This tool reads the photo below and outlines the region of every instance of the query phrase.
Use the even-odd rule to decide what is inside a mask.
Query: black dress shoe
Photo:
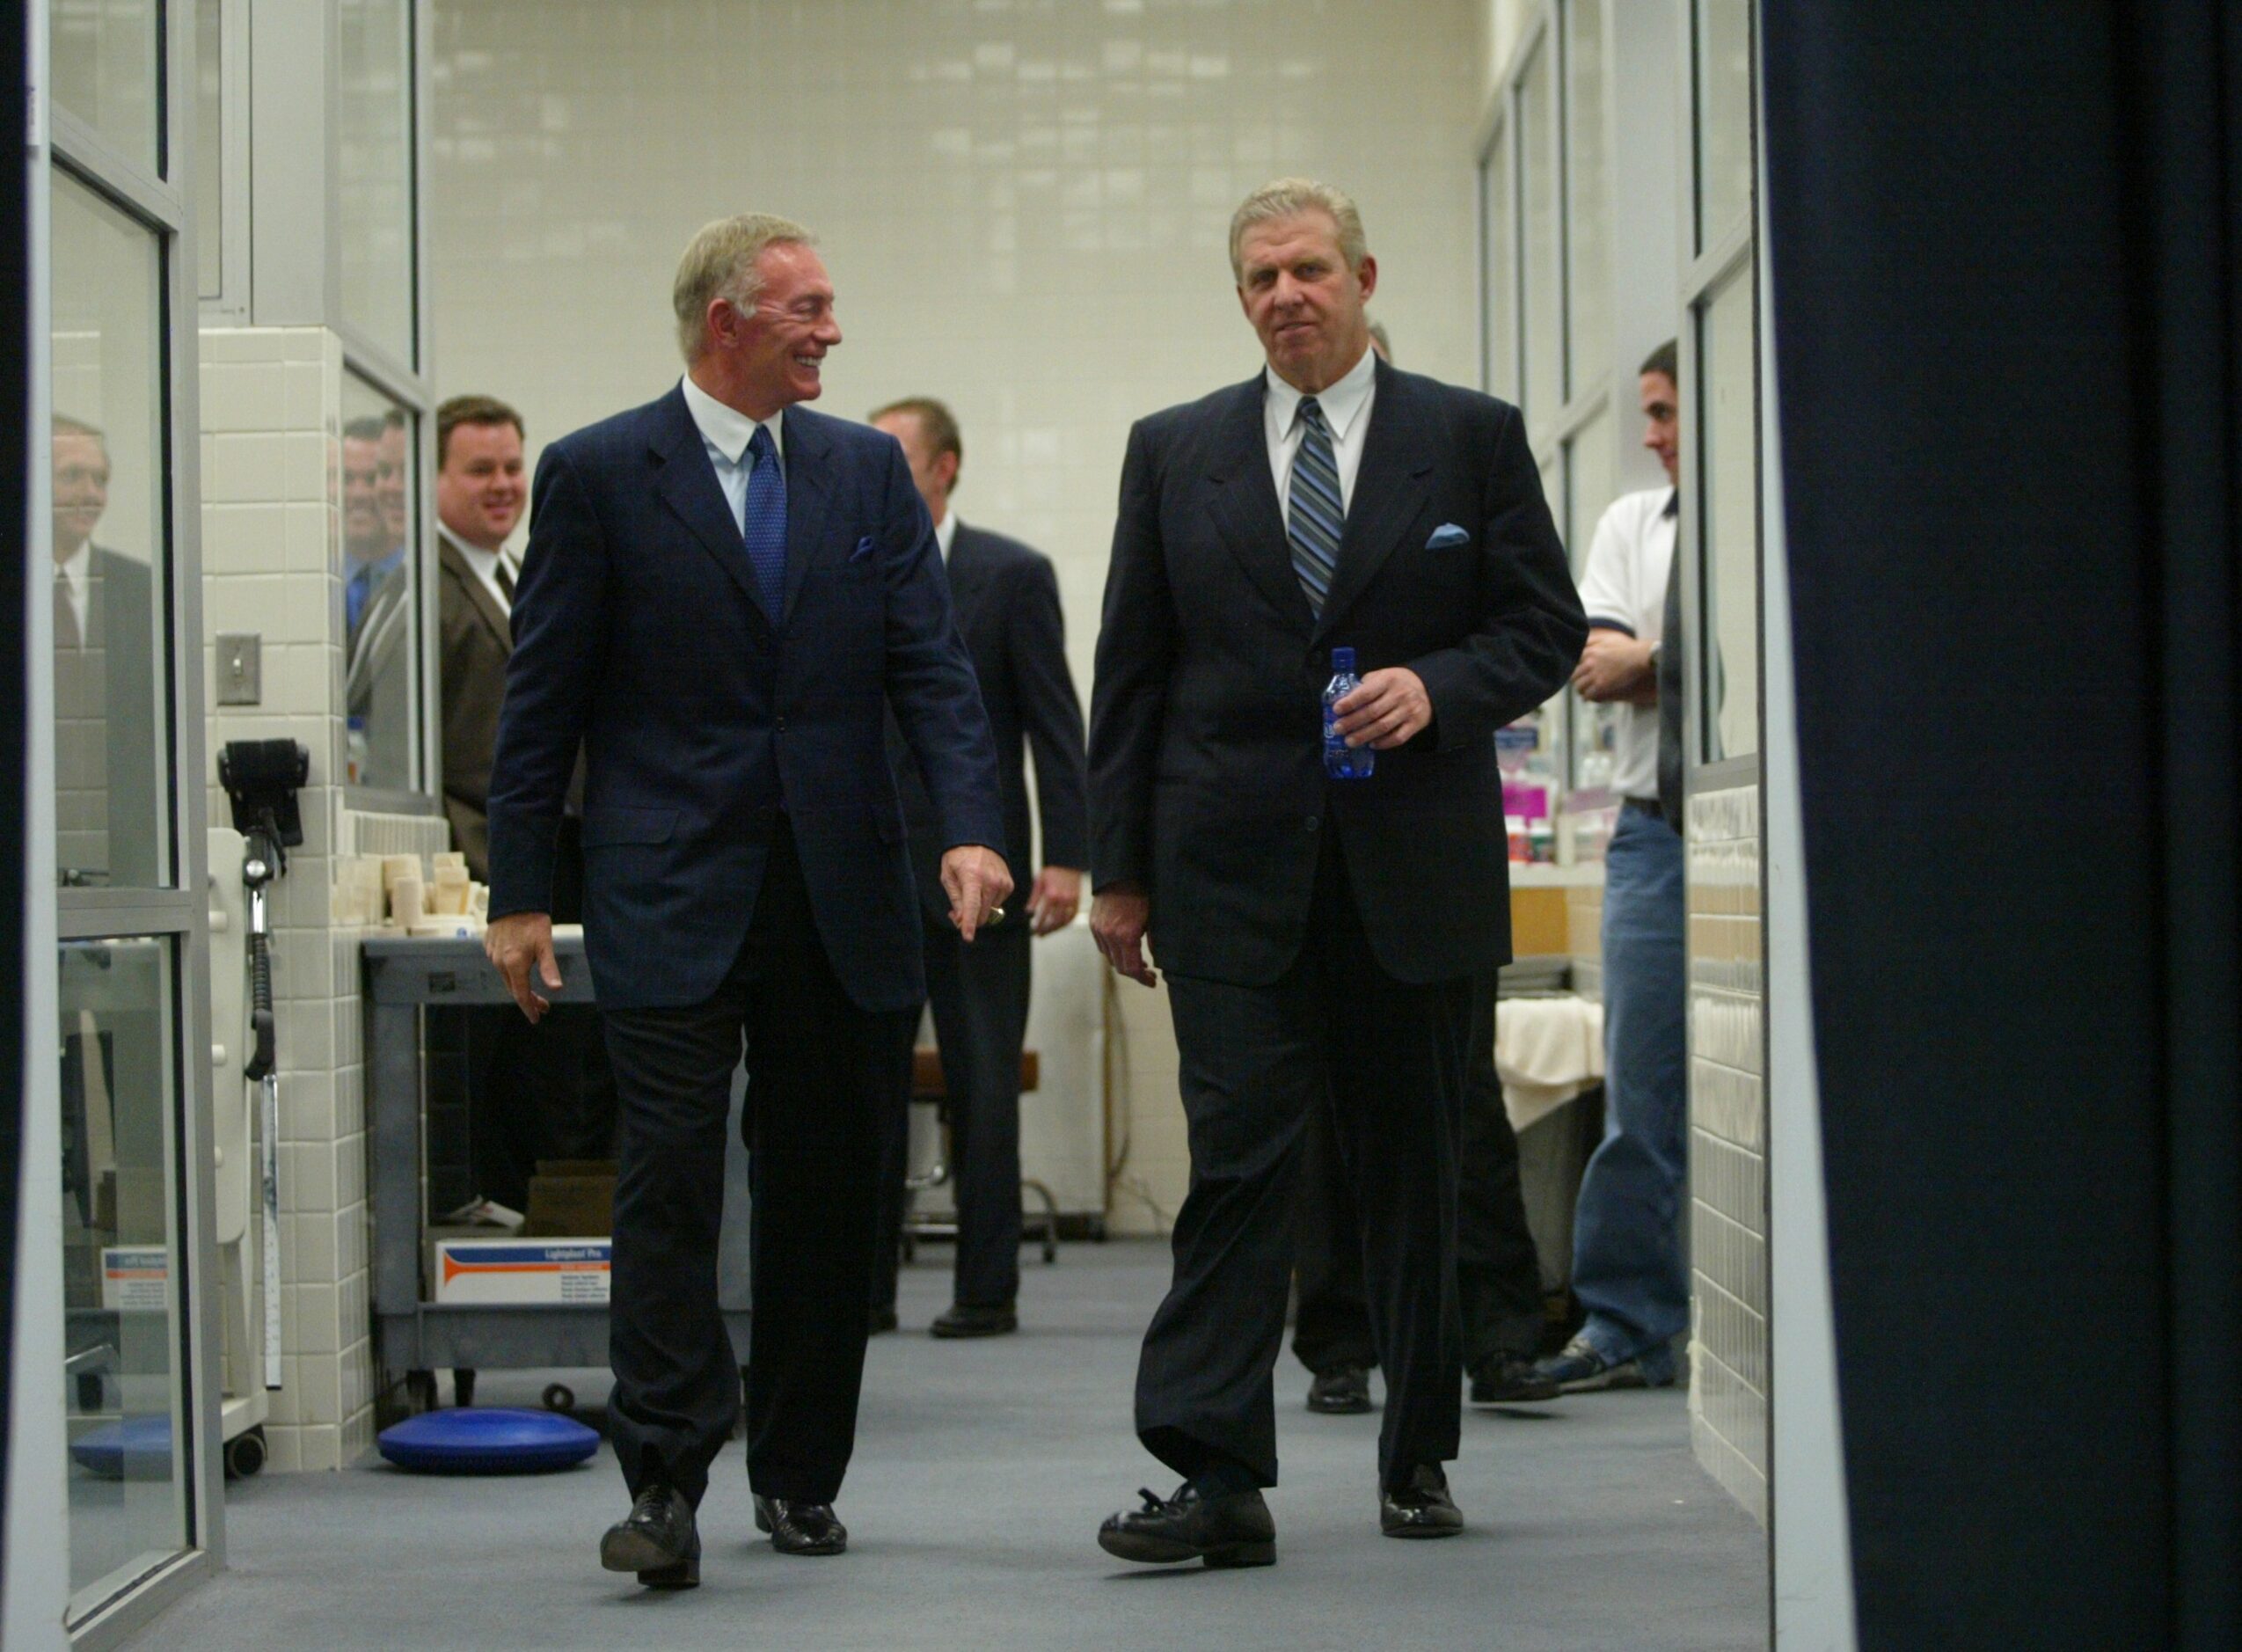
[[[937,1338],[950,1339],[984,1337],[1016,1333],[1019,1322],[1013,1303],[985,1306],[954,1304],[930,1324],[930,1334]]]
[[[1258,1488],[1204,1500],[1188,1481],[1171,1499],[1162,1500],[1148,1490],[1140,1491],[1145,1507],[1109,1516],[1099,1530],[1099,1543],[1107,1553],[1128,1561],[1158,1564],[1200,1559],[1209,1568],[1239,1568],[1274,1564],[1274,1521]]]
[[[758,1494],[754,1500],[757,1530],[770,1535],[773,1547],[781,1553],[805,1556],[838,1555],[846,1550],[848,1537],[846,1528],[836,1519],[831,1505],[766,1497]]]
[[[1470,1403],[1479,1406],[1550,1400],[1558,1398],[1561,1391],[1554,1378],[1540,1370],[1533,1360],[1508,1352],[1494,1356],[1480,1366],[1471,1378]]]
[[[873,1335],[897,1331],[899,1324],[897,1311],[893,1305],[872,1307],[869,1312],[868,1334]]]
[[[1314,1375],[1308,1392],[1305,1407],[1310,1412],[1324,1414],[1352,1414],[1366,1413],[1372,1409],[1367,1371],[1363,1367],[1349,1365]]]
[[[1407,1484],[1399,1490],[1384,1490],[1381,1495],[1381,1526],[1384,1536],[1408,1539],[1439,1538],[1461,1533],[1465,1521],[1449,1492],[1443,1471],[1437,1465],[1421,1465],[1413,1470]]]
[[[635,1572],[640,1583],[650,1588],[687,1588],[697,1585],[700,1547],[694,1512],[681,1494],[667,1486],[649,1485],[639,1494],[630,1515],[604,1533],[601,1546],[601,1562],[607,1570]]]

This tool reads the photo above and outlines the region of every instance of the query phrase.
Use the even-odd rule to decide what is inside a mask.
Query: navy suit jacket
[[[1085,868],[1088,840],[1084,720],[1064,653],[1063,625],[1055,569],[1048,558],[1017,540],[960,522],[953,537],[946,568],[960,632],[974,663],[997,747],[1008,863],[1023,888],[1011,910],[1025,915],[1026,886],[1037,865]],[[929,793],[905,750],[894,749],[922,901],[933,917],[940,892],[927,881],[941,853],[939,822]],[[1034,855],[1023,751],[1033,749],[1041,840],[1040,859]],[[901,744],[891,730],[891,749]]]
[[[924,998],[920,934],[904,823],[882,739],[888,704],[918,763],[946,844],[1002,847],[1004,838],[993,744],[968,657],[956,633],[938,544],[898,445],[885,433],[792,406],[782,415],[789,532],[782,612],[766,612],[742,541],[680,389],[653,403],[576,432],[547,447],[538,464],[490,797],[492,917],[550,910],[555,839],[580,737],[584,746],[585,932],[599,1000],[611,1007],[684,1007],[709,999],[737,957],[752,917],[777,815],[789,817],[821,939],[844,989],[865,1010],[905,1009]]]
[[[1306,932],[1322,835],[1337,831],[1365,931],[1380,967],[1403,982],[1427,983],[1489,971],[1510,958],[1506,830],[1493,733],[1564,686],[1588,629],[1515,407],[1382,363],[1333,577],[1320,618],[1311,611],[1293,566],[1266,447],[1263,376],[1139,421],[1129,438],[1097,657],[1090,742],[1093,883],[1136,882],[1148,890],[1156,961],[1174,973],[1252,987],[1274,983],[1290,965]],[[1404,748],[1379,751],[1369,780],[1329,781],[1322,769],[1320,701],[1335,645],[1354,647],[1360,673],[1406,665],[1423,680],[1435,720]]]

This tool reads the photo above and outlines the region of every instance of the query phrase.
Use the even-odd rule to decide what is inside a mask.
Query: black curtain
[[[2242,1643],[2237,1451],[2242,1323],[2238,1063],[2238,245],[2242,243],[2242,22],[2217,0],[1969,7],[1946,0],[1769,0],[1762,19],[1767,204],[1839,1378],[1861,1639],[1865,1648],[2230,1648]]]
[[[0,785],[7,786],[0,810],[0,1005],[7,1007],[0,1015],[0,1529],[4,1529],[9,1466],[8,1437],[11,1412],[18,1202],[26,1092],[22,1017],[26,884],[24,875],[27,786],[26,655],[20,622],[0,625]],[[27,594],[30,348],[26,173],[22,150],[0,165],[0,290],[8,294],[0,313],[8,335],[0,344],[0,580],[20,620]],[[26,108],[26,9],[16,6],[0,29],[0,79],[16,111]]]

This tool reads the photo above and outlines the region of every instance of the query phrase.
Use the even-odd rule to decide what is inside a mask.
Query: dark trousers
[[[751,1488],[764,1495],[822,1503],[835,1499],[851,1456],[863,1365],[883,1117],[893,1085],[892,1057],[906,1013],[864,1011],[847,997],[820,942],[789,826],[779,817],[747,940],[726,980],[708,1002],[687,1008],[609,1011],[604,1022],[620,1100],[621,1140],[613,1250],[610,1434],[632,1495],[658,1480],[697,1502],[739,1410],[740,1371],[718,1304],[718,1252],[731,1077],[745,1044],[748,1085],[742,1129],[751,1157],[753,1353],[748,1381],[748,1459]]]
[[[1474,992],[1460,1124],[1457,1261],[1464,1366],[1475,1372],[1503,1354],[1531,1358],[1539,1352],[1543,1323],[1538,1257],[1523,1208],[1516,1140],[1493,1068],[1494,1010],[1493,981]],[[1292,1349],[1304,1365],[1319,1375],[1349,1365],[1367,1368],[1377,1363],[1353,1198],[1338,1151],[1333,1119],[1328,1108],[1312,1110],[1303,1146],[1296,1269],[1299,1295]]]
[[[608,1159],[614,1151],[616,1093],[596,1006],[559,1005],[533,1025],[511,1004],[464,1011],[467,1042],[470,1147],[476,1192],[518,1211],[527,1209],[529,1182],[538,1159]],[[559,839],[551,915],[555,923],[580,922],[582,910],[582,864],[579,821],[565,817]]]
[[[1378,1452],[1381,1483],[1395,1487],[1418,1465],[1448,1461],[1457,1453],[1462,1356],[1454,1270],[1458,1115],[1473,988],[1469,978],[1417,985],[1392,978],[1377,964],[1358,917],[1335,832],[1325,836],[1307,937],[1298,957],[1277,983],[1256,988],[1169,976],[1192,1159],[1192,1185],[1174,1224],[1174,1280],[1147,1334],[1136,1382],[1136,1429],[1148,1451],[1186,1477],[1228,1458],[1268,1486],[1277,1480],[1272,1370],[1282,1347],[1288,1281],[1294,1261],[1297,1178],[1304,1131],[1312,1108],[1327,1104],[1358,1214],[1373,1344],[1389,1380]]]

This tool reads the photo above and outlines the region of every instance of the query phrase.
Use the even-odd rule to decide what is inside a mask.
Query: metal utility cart
[[[609,1359],[609,1312],[603,1304],[502,1305],[436,1302],[425,1278],[422,1013],[425,1008],[511,1004],[512,999],[478,939],[379,937],[364,941],[367,1099],[369,1135],[369,1193],[374,1224],[372,1273],[375,1349],[381,1393],[403,1380],[413,1406],[426,1409],[435,1403],[434,1371],[607,1366]],[[564,987],[541,992],[556,1004],[589,1004],[594,997],[580,928],[563,925],[554,932]],[[728,1309],[725,1315],[741,1367],[749,1362],[748,1313]],[[557,1384],[546,1393],[546,1403],[565,1409],[573,1400]]]

